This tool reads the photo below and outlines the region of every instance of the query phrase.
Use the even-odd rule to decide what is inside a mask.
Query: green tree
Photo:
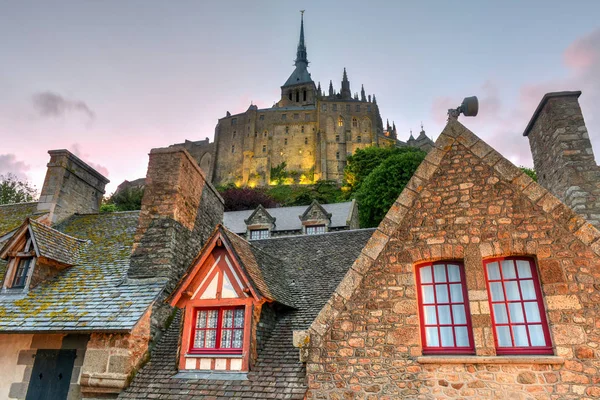
[[[535,170],[527,167],[522,166],[519,168],[533,180],[536,182],[537,182],[537,174]]]
[[[21,180],[16,176],[10,173],[6,175],[0,175],[0,204],[6,204],[28,202],[34,201],[38,191],[25,180]]]
[[[144,187],[131,187],[112,194],[110,197],[101,208],[101,211],[105,212],[120,211],[125,211],[140,210],[144,191]],[[109,205],[115,205],[113,207]]]
[[[392,147],[368,147],[364,149],[359,149],[352,155],[347,158],[347,165],[344,171],[344,179],[348,192],[348,197],[350,197],[359,190],[361,186],[370,173],[384,161],[394,155],[409,153],[422,153],[422,151],[411,147],[400,148]]]
[[[381,221],[389,209],[396,200],[414,173],[425,157],[426,153],[422,151],[409,151],[393,155],[389,157],[373,170],[364,180],[356,194],[356,198],[359,206],[359,211],[360,225],[364,228],[377,226]]]

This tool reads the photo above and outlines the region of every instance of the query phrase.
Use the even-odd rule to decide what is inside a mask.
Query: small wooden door
[[[38,350],[36,354],[26,398],[26,400],[66,400],[68,395],[69,387],[76,355],[76,350]]]

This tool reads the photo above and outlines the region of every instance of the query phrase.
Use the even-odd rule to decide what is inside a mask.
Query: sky
[[[13,173],[41,189],[50,149],[69,149],[111,180],[106,193],[112,193],[121,181],[145,176],[149,150],[188,140],[212,139],[218,118],[245,111],[251,103],[267,108],[280,99],[280,88],[293,70],[302,8],[305,12],[306,43],[312,78],[326,88],[331,78],[339,91],[344,66],[347,70],[353,94],[364,84],[367,94],[376,94],[382,117],[396,123],[399,139],[407,140],[411,129],[417,135],[422,122],[429,137],[437,138],[445,123],[447,109],[457,107],[465,96],[478,95],[480,102],[479,116],[459,120],[517,165],[532,166],[528,141],[521,134],[544,93],[562,90],[582,90],[580,101],[595,151],[600,149],[600,1],[445,1],[261,1],[155,1],[151,0],[105,1],[0,1],[0,174]]]

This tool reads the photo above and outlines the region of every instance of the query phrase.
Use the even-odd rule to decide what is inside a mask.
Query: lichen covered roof
[[[33,220],[29,220],[30,227],[39,257],[43,257],[68,265],[73,265],[77,264],[80,255],[86,245],[86,241],[81,239],[75,238],[45,225],[37,222]]]
[[[54,228],[65,234],[89,242],[80,248],[77,263],[31,289],[26,294],[8,293],[0,294],[0,332],[51,332],[126,331],[132,329],[143,314],[156,298],[166,282],[158,280],[143,280],[137,281],[125,279],[139,216],[139,211],[102,214],[76,215]],[[0,266],[1,278],[4,274],[4,268]]]
[[[37,202],[31,202],[29,203],[23,203],[0,205],[0,238],[6,234],[18,228],[23,223],[26,218],[33,216],[37,214]]]

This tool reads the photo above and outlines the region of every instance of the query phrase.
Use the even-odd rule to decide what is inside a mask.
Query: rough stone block
[[[555,344],[559,346],[565,345],[584,344],[586,341],[586,335],[584,329],[580,326],[575,325],[571,324],[556,324],[551,327]]]
[[[336,293],[348,301],[353,295],[356,289],[360,284],[362,280],[362,275],[361,275],[353,269],[350,269],[346,274],[336,289]]]
[[[547,306],[548,310],[578,310],[582,308],[579,298],[575,295],[555,295],[551,296],[546,296]]]
[[[107,371],[109,357],[110,353],[108,349],[88,349],[86,352],[85,358],[83,366],[83,371],[86,373],[103,373]]]
[[[362,252],[374,260],[378,257],[380,253],[388,242],[390,237],[379,231],[375,231],[366,245]]]

